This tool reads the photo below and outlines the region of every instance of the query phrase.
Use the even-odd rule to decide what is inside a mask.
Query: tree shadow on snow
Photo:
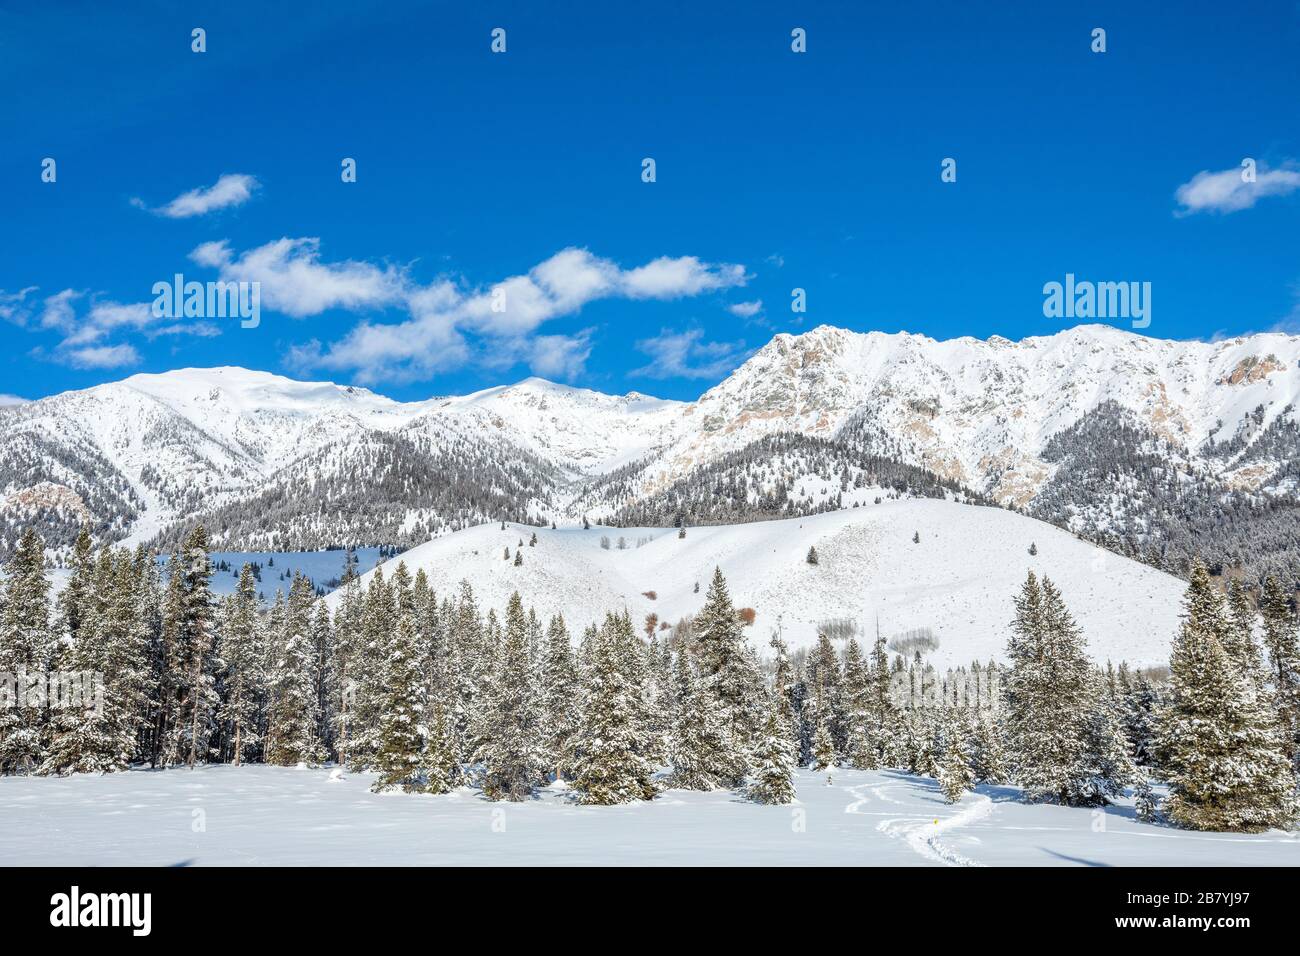
[[[1043,847],[1039,847],[1039,849],[1051,856],[1055,857],[1061,860],[1078,864],[1083,866],[1101,868],[1111,868],[1111,864],[1069,855]]]

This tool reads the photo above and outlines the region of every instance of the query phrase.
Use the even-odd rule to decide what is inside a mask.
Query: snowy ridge
[[[145,375],[6,408],[0,419],[0,515],[16,513],[18,496],[43,482],[62,485],[81,498],[101,535],[145,542],[160,530],[224,506],[252,502],[275,477],[302,473],[363,483],[380,447],[394,442],[431,451],[470,441],[488,458],[529,456],[553,471],[517,511],[562,521],[613,512],[594,480],[622,468],[634,495],[649,495],[763,436],[784,432],[831,438],[850,423],[868,422],[873,434],[886,436],[897,459],[1019,507],[1031,503],[1059,467],[1042,455],[1047,440],[1112,401],[1195,466],[1242,493],[1293,492],[1286,454],[1261,439],[1275,423],[1295,421],[1294,403],[1300,392],[1300,337],[1270,333],[1211,343],[1161,340],[1095,324],[1014,343],[1001,337],[939,341],[915,334],[856,333],[824,325],[802,335],[780,334],[696,402],[663,401],[635,393],[617,396],[532,379],[467,395],[405,403],[359,388],[235,368],[189,369]],[[438,527],[425,501],[407,501],[387,526]],[[299,509],[310,514],[314,504],[307,489]],[[289,481],[281,481],[277,496],[293,496]]]

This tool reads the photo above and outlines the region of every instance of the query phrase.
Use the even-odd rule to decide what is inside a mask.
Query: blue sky
[[[1049,334],[1070,323],[1044,317],[1042,284],[1065,277],[1152,283],[1152,336],[1207,338],[1296,325],[1300,256],[1300,5],[1292,3],[850,3],[426,3],[319,3],[292,15],[269,4],[44,4],[0,12],[0,211],[0,393],[32,398],[150,370],[228,364],[366,384],[400,399],[466,391],[535,374],[597,388],[692,399],[779,331],[799,332],[823,323],[945,337]],[[229,319],[170,321],[149,313],[153,285],[178,273],[197,280],[261,281],[261,325],[250,330]],[[1257,161],[1257,183],[1239,183],[1243,157]],[[191,52],[191,28],[206,29],[206,53]],[[807,30],[807,53],[791,51],[792,28]],[[357,182],[341,182],[342,158],[357,160]],[[792,288],[806,289],[807,312],[790,311]],[[1092,28],[1106,29],[1106,53],[1090,51]],[[957,182],[941,182],[941,160],[957,160]],[[506,53],[492,54],[490,32],[506,29]],[[41,182],[45,157],[56,160],[56,182]],[[641,181],[644,158],[656,160],[656,182]]]

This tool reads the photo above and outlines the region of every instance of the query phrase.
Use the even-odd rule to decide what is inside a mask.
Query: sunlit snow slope
[[[526,544],[535,529],[520,525],[485,525],[440,537],[408,551],[382,567],[390,575],[399,560],[427,572],[435,589],[443,594],[468,579],[484,607],[502,608],[514,589],[544,617],[561,611],[574,631],[626,606],[639,624],[649,612],[670,623],[699,610],[714,566],[722,567],[737,607],[754,607],[758,620],[748,631],[756,645],[764,645],[777,622],[793,647],[813,642],[818,621],[849,616],[858,622],[866,639],[874,638],[876,623],[886,637],[913,628],[930,627],[942,642],[930,660],[941,666],[1002,657],[1015,594],[1030,569],[1055,580],[1083,629],[1094,657],[1142,665],[1164,664],[1177,623],[1183,584],[1172,576],[1097,548],[1047,524],[1008,511],[933,500],[884,501],[880,504],[800,519],[690,529],[682,540],[674,529],[537,529],[537,547]],[[516,568],[512,557],[521,539],[524,564]],[[804,558],[814,545],[821,561],[813,567]],[[602,536],[610,538],[610,550],[601,548]]]

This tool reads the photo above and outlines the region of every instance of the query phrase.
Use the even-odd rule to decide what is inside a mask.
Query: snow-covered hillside
[[[680,539],[675,529],[535,528],[519,525],[484,525],[431,540],[381,565],[388,576],[402,560],[412,573],[423,567],[436,591],[445,594],[467,579],[484,607],[502,608],[515,589],[545,617],[560,611],[574,630],[602,619],[606,611],[628,609],[639,624],[651,612],[670,623],[699,610],[714,567],[722,568],[737,607],[754,607],[757,616],[749,637],[761,649],[778,623],[792,646],[806,646],[816,640],[818,621],[848,617],[859,623],[864,640],[874,639],[876,625],[885,636],[928,626],[941,642],[929,659],[939,665],[964,665],[1003,656],[1015,596],[1029,569],[1056,581],[1086,634],[1093,657],[1144,665],[1165,665],[1178,620],[1184,583],[1164,573],[1097,548],[1047,524],[1005,510],[933,500],[888,501],[802,519],[692,528]],[[512,558],[522,539],[523,565],[515,566]],[[817,548],[819,564],[806,563],[809,547]],[[333,606],[341,598],[337,591],[326,599]],[[535,530],[537,546],[527,545]]]

